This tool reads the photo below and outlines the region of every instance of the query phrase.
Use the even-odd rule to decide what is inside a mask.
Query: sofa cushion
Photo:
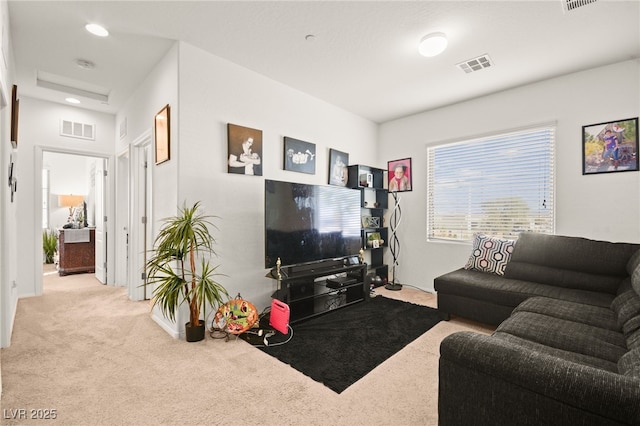
[[[640,348],[629,351],[623,355],[618,362],[618,367],[619,373],[624,375],[633,377],[640,378]]]
[[[599,292],[606,292],[611,294],[615,294],[623,278],[619,276],[594,274],[580,271],[575,271],[559,268],[516,261],[511,261],[507,267],[504,275],[509,278],[542,283],[567,288],[581,289]]]
[[[513,313],[520,312],[531,312],[545,315],[589,325],[610,330],[620,331],[616,316],[613,310],[609,308],[589,305],[544,297],[532,297],[520,304],[514,309]]]
[[[512,256],[512,261],[528,263],[550,267],[593,274],[624,277],[629,275],[626,269],[629,260],[640,247],[636,244],[624,243],[616,243],[586,239],[586,238],[542,234],[536,233],[521,233]]]
[[[618,373],[618,365],[614,362],[596,357],[582,354],[571,351],[556,348],[506,333],[500,332],[495,332],[492,336],[504,341],[533,351],[534,352],[553,356],[568,361],[601,369],[612,372]]]
[[[631,278],[632,286],[636,293],[640,295],[640,249],[629,259],[627,266],[627,271]]]
[[[439,293],[451,294],[484,301],[497,305],[507,306],[515,308],[519,304],[530,297],[537,296],[543,296],[596,306],[609,307],[614,298],[612,294],[565,288],[532,282],[517,280],[461,268],[438,277],[434,281],[435,290]]]
[[[640,330],[640,315],[633,317],[626,322],[624,324],[622,328],[624,335],[628,337],[632,334],[639,330]]]
[[[562,319],[551,316],[528,312],[517,312],[499,326],[495,332],[507,333],[537,343],[554,348],[605,360],[615,364],[627,350],[625,339],[621,332],[614,331]]]
[[[491,273],[499,275],[504,275],[505,268],[511,257],[515,244],[515,240],[504,239],[491,237],[483,234],[475,234],[472,246],[472,251],[464,269],[468,269]]]
[[[640,316],[640,296],[632,290],[626,292],[616,296],[611,305],[611,309],[616,313],[618,325],[623,328],[626,323],[633,318]]]
[[[618,295],[624,293],[628,291],[633,290],[633,288],[631,284],[631,277],[627,277],[621,282],[617,292]]]
[[[542,283],[557,286],[616,294],[621,281],[628,276],[627,270],[629,259],[638,249],[638,245],[591,240],[585,238],[548,235],[533,233],[521,233],[510,262],[505,269],[505,277],[509,278]]]
[[[634,271],[639,267],[640,267],[640,249],[635,251],[635,252],[629,259],[626,266],[626,269],[629,276],[632,276]]]
[[[627,346],[629,350],[638,349],[640,349],[640,327],[633,332],[628,334],[624,334],[626,335],[626,340]]]

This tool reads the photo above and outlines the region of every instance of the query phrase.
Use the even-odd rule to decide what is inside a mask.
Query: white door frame
[[[72,150],[48,147],[44,146],[34,146],[35,154],[34,158],[35,164],[35,177],[34,182],[41,182],[41,178],[43,163],[43,156],[44,152],[48,152],[62,154],[78,155],[87,157],[102,158],[106,160],[105,169],[110,172],[114,160],[114,156],[87,151]],[[35,240],[33,257],[34,261],[34,296],[43,294],[43,267],[41,261],[34,260],[42,258],[42,208],[35,208],[33,228],[39,231],[35,233]],[[114,173],[109,172],[104,189],[106,196],[105,211],[108,217],[113,217],[113,191]],[[106,251],[108,270],[113,270],[114,257],[113,230],[113,220],[109,220],[106,227],[107,239],[107,251]],[[42,190],[36,190],[34,196],[36,206],[42,206]],[[113,274],[108,275],[106,284],[113,285]]]
[[[151,128],[140,136],[131,144],[130,159],[130,188],[129,211],[129,250],[128,265],[129,277],[128,292],[130,300],[144,300],[150,298],[150,290],[144,286],[145,280],[143,274],[145,269],[146,253],[152,246],[152,238],[151,225],[147,218],[152,217],[151,210],[151,187],[152,183],[151,174],[152,167],[151,163],[152,155],[151,145],[152,135]]]
[[[116,162],[116,198],[115,207],[116,211],[115,216],[115,268],[114,279],[118,286],[128,287],[129,283],[129,251],[128,240],[129,234],[130,182],[129,175],[130,169],[129,146],[117,155]]]
[[[108,255],[106,251],[107,247],[107,220],[104,219],[107,217],[105,185],[107,180],[107,167],[103,158],[103,162],[95,162],[96,167],[93,170],[95,205],[95,229],[94,233],[95,237],[95,258],[94,273],[96,277],[102,284],[106,284],[109,272],[113,275],[113,271],[109,271],[107,267]]]

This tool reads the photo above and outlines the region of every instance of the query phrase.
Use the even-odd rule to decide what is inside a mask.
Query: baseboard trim
[[[158,316],[158,315],[155,311],[152,315],[153,322],[154,321],[155,322],[172,337],[175,339],[179,339],[181,337],[181,333],[170,327],[166,322],[166,318]]]

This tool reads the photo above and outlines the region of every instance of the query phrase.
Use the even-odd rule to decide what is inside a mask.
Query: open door
[[[104,158],[96,161],[95,174],[95,276],[101,283],[106,284],[107,280],[107,247],[106,230],[105,201],[106,171]]]

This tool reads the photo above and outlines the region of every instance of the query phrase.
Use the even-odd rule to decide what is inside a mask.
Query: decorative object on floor
[[[634,118],[582,126],[583,160],[583,175],[592,174],[631,171],[638,171],[638,117]]]
[[[411,158],[406,158],[404,159],[389,161],[387,169],[388,171],[388,192],[397,192],[412,191],[412,177]]]
[[[145,284],[153,287],[153,306],[159,306],[163,314],[171,320],[175,321],[177,308],[185,302],[189,305],[189,321],[185,326],[186,331],[194,326],[198,328],[197,334],[193,336],[187,331],[188,341],[198,341],[204,339],[204,322],[200,318],[200,311],[206,319],[206,306],[214,307],[224,304],[229,297],[225,288],[215,280],[217,266],[211,266],[209,258],[216,254],[213,246],[215,242],[210,230],[214,226],[210,220],[214,217],[200,214],[200,202],[196,202],[192,207],[183,206],[179,211],[178,215],[164,219],[164,223],[155,240],[150,259],[146,262],[147,280]],[[199,268],[195,262],[200,259]]]
[[[228,140],[228,173],[262,176],[262,131],[229,123],[227,126]]]
[[[289,306],[285,303],[276,299],[272,299],[271,308],[269,319],[269,325],[278,331],[284,334],[288,334],[289,330],[288,331],[289,326],[290,310]]]
[[[284,170],[293,171],[310,174],[315,174],[316,164],[316,148],[315,144],[288,137],[284,137],[284,163],[283,168]]]
[[[168,104],[155,115],[154,120],[155,151],[156,165],[164,162],[170,160],[170,107]]]
[[[343,186],[347,186],[348,172],[349,154],[334,149],[330,149],[329,164],[329,179],[328,183],[331,185]]]
[[[288,336],[284,335],[273,336],[269,341],[269,346],[260,349],[315,380],[321,382],[335,392],[340,393],[438,323],[441,319],[436,309],[379,296],[365,303],[361,303],[342,309],[336,310],[300,323],[294,326],[295,337],[285,345],[277,346],[278,338],[286,340]]]
[[[402,210],[400,204],[400,198],[398,192],[412,191],[412,177],[411,158],[389,161],[387,169],[388,175],[388,190],[392,195],[394,202],[394,207],[390,216],[390,227],[391,233],[389,245],[393,260],[392,265],[392,280],[384,286],[386,289],[394,291],[402,290],[402,285],[397,281],[396,269],[399,264],[400,244],[397,232],[402,216]]]
[[[391,233],[389,245],[393,260],[392,265],[392,280],[384,286],[387,290],[397,291],[402,289],[402,285],[397,282],[396,268],[399,264],[400,244],[397,234],[397,230],[402,218],[402,212],[400,204],[400,198],[397,192],[391,192],[394,202],[394,207],[390,216],[390,225]]]
[[[249,330],[259,320],[259,313],[255,306],[250,302],[243,299],[238,293],[238,296],[226,303],[221,305],[214,316],[213,323],[213,329],[217,329],[218,331],[237,335]]]

